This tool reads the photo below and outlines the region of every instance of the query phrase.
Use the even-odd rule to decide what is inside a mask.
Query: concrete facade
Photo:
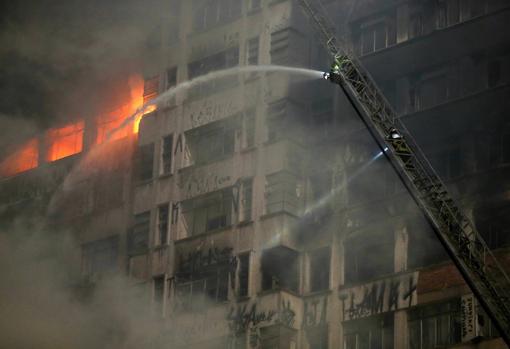
[[[347,349],[406,348],[505,348],[416,207],[337,87],[303,74],[280,72],[237,72],[173,90],[179,84],[217,70],[248,65],[283,65],[327,69],[330,63],[297,3],[293,1],[262,0],[170,1],[145,55],[146,101],[159,97],[159,109],[143,118],[138,136],[118,141],[109,156],[115,164],[83,179],[76,174],[71,192],[56,184],[53,213],[80,206],[77,213],[59,214],[54,224],[81,226],[75,233],[82,247],[76,271],[93,282],[107,271],[119,271],[140,289],[161,325],[157,338],[147,338],[147,346],[177,348],[343,348]],[[510,123],[504,117],[510,109],[507,98],[510,80],[510,35],[504,28],[510,17],[510,6],[504,1],[419,0],[399,1],[366,0],[360,1],[323,1],[356,52],[458,200],[501,259],[508,266],[509,218]],[[6,189],[43,171],[55,171],[77,157],[4,181]],[[4,215],[17,211],[15,193],[4,204]],[[117,200],[103,202],[100,195]]]

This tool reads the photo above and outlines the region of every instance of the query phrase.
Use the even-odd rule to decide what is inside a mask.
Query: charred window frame
[[[331,250],[329,247],[325,247],[316,250],[309,253],[310,271],[310,292],[316,292],[328,290],[330,287],[330,272]]]
[[[238,255],[239,265],[239,270],[238,274],[239,284],[239,288],[238,297],[247,297],[249,294],[249,282],[250,260],[250,256],[251,256],[250,252],[249,252]]]
[[[143,98],[143,102],[144,104],[157,97],[157,96],[159,92],[159,76],[157,75],[145,79],[144,83]]]
[[[305,124],[305,113],[307,119],[309,116],[304,111],[303,106],[291,98],[284,98],[268,103],[267,108],[266,122],[267,136],[267,142],[271,143],[287,139],[293,140],[299,143],[300,139],[303,135],[302,131]]]
[[[133,225],[128,234],[127,241],[127,251],[128,255],[135,255],[147,253],[149,240],[150,222],[150,210],[145,212],[134,215],[133,220]]]
[[[358,40],[358,52],[362,55],[366,55],[386,48],[396,43],[396,24],[395,15],[393,12],[389,12],[382,15],[381,17],[367,20],[359,25]]]
[[[298,293],[299,287],[299,252],[283,246],[278,246],[264,251],[261,258],[262,284],[262,290],[278,290],[283,289]]]
[[[418,268],[438,263],[441,263],[449,260],[448,254],[438,239],[428,223],[421,217],[414,217],[407,228],[409,238],[408,245],[408,265],[410,269]]]
[[[409,342],[410,349],[423,349],[441,347],[452,345],[461,342],[460,298],[457,298],[450,301],[423,306],[412,309],[408,312]]]
[[[343,323],[344,333],[344,349],[358,349],[362,348],[369,349],[393,349],[394,328],[393,313],[381,315],[363,319],[348,321]]]
[[[107,272],[116,270],[118,266],[119,244],[119,238],[117,235],[111,237],[87,243],[82,245],[82,270],[85,275],[91,275],[100,272]]]
[[[155,245],[164,245],[168,244],[169,230],[170,225],[169,218],[169,203],[168,203],[158,206],[158,213],[157,235],[155,241]]]
[[[423,12],[421,11],[415,11],[410,15],[409,22],[409,26],[408,35],[409,39],[411,39],[422,36],[424,31],[423,22]]]
[[[233,197],[232,188],[228,188],[185,201],[181,203],[183,220],[189,236],[199,235],[213,230],[220,229],[230,226],[232,223]]]
[[[448,71],[446,67],[440,68],[433,71],[422,73],[415,81],[414,85],[411,89],[411,103],[415,110],[421,110],[433,107],[448,101],[450,87],[448,83]]]
[[[387,228],[376,232],[363,231],[353,232],[344,242],[344,276],[346,284],[351,284],[369,281],[379,277],[393,273],[394,269],[394,248],[395,250],[394,235],[392,229]]]
[[[162,138],[161,145],[161,158],[160,175],[165,175],[172,174],[173,170],[173,134],[166,136]]]
[[[147,181],[152,180],[153,176],[154,156],[154,147],[155,149],[154,143],[144,145],[140,145],[137,150],[137,172],[139,181]]]
[[[302,189],[301,182],[295,174],[287,171],[282,171],[266,176],[265,200],[266,202],[266,214],[271,214],[283,212],[287,212],[297,217],[300,214],[302,206]]]

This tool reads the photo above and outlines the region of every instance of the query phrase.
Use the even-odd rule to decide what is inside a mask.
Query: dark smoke
[[[0,115],[3,127],[0,131],[0,150],[13,141],[17,141],[53,124],[89,116],[111,104],[113,95],[117,96],[129,93],[127,81],[129,74],[141,71],[142,56],[146,48],[147,40],[157,27],[163,12],[160,0],[144,1],[57,0],[51,1],[23,0],[2,3],[0,10],[0,89]],[[119,91],[119,86],[126,86],[125,91]],[[15,134],[15,138],[8,136]]]

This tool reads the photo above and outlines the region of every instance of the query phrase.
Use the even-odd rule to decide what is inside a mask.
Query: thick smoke
[[[141,72],[141,59],[147,46],[147,40],[155,31],[164,11],[160,1],[72,1],[62,0],[41,2],[28,0],[28,1],[3,2],[0,23],[0,88],[2,92],[0,99],[0,113],[3,127],[0,133],[0,149],[5,149],[13,140],[5,135],[18,134],[17,140],[56,123],[93,115],[107,106],[115,105],[114,96],[129,96],[128,78],[131,73]],[[152,36],[155,41],[159,38],[157,34]]]

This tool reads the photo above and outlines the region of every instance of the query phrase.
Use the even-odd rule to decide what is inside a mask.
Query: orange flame
[[[10,177],[37,167],[38,166],[39,148],[38,140],[35,137],[26,143],[20,148],[16,151],[3,160],[0,164],[0,177]]]
[[[84,121],[79,121],[79,122],[61,127],[48,130],[46,134],[47,149],[46,160],[52,162],[81,152],[83,148],[83,141]]]

